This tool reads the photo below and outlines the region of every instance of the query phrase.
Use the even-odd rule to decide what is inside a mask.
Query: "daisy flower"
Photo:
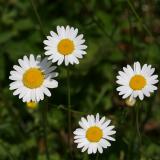
[[[10,72],[10,74],[9,79],[15,81],[10,84],[10,90],[14,90],[13,95],[19,95],[19,98],[23,100],[23,102],[39,102],[39,101],[44,99],[44,95],[51,96],[51,94],[48,88],[55,88],[58,86],[58,82],[52,78],[59,76],[57,72],[53,72],[56,68],[55,66],[51,66],[52,62],[48,62],[47,58],[46,58],[42,60],[40,56],[37,56],[36,58],[31,54],[29,57],[25,56],[21,59],[18,60],[19,64],[19,67],[18,65],[14,65],[13,68],[14,70]]]
[[[152,68],[151,65],[144,64],[141,68],[141,66],[139,62],[136,62],[135,61],[133,69],[130,65],[127,65],[127,67],[123,67],[123,71],[119,71],[119,75],[117,77],[118,80],[116,82],[121,86],[117,88],[117,90],[119,93],[119,95],[123,95],[122,98],[125,99],[129,97],[132,99],[138,97],[139,97],[140,100],[143,100],[145,95],[146,96],[149,97],[151,92],[152,94],[158,88],[154,85],[159,82],[157,81],[158,75],[154,75],[155,68]]]
[[[85,45],[84,44],[85,40],[83,38],[83,34],[78,35],[78,30],[79,29],[68,26],[66,28],[63,26],[57,26],[57,33],[52,31],[50,32],[50,36],[47,36],[47,40],[43,40],[45,41],[43,42],[46,46],[43,48],[47,51],[45,51],[45,55],[49,56],[48,58],[50,61],[51,59],[53,63],[56,62],[57,62],[58,65],[61,65],[63,62],[64,60],[66,67],[69,63],[72,64],[79,64],[79,62],[78,58],[82,58],[85,53],[86,55],[86,51],[84,50],[88,47]]]
[[[88,150],[88,154],[95,154],[98,150],[98,152],[103,153],[103,148],[106,148],[111,146],[111,143],[108,141],[115,141],[115,139],[110,136],[116,133],[116,131],[112,129],[116,128],[112,125],[113,126],[109,126],[111,120],[105,120],[105,117],[100,118],[98,112],[96,116],[92,115],[88,115],[87,118],[82,117],[81,120],[80,122],[79,120],[79,125],[82,127],[77,129],[74,132],[74,142],[78,144],[77,147],[78,148],[82,148],[82,152]]]

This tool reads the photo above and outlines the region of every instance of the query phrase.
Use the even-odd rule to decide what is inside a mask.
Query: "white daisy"
[[[10,76],[9,79],[15,81],[10,84],[10,90],[15,90],[13,93],[13,95],[19,95],[19,98],[23,100],[23,102],[37,102],[44,99],[44,95],[51,96],[51,94],[48,88],[55,88],[58,86],[58,82],[52,78],[59,76],[57,72],[53,72],[56,68],[55,66],[51,66],[52,62],[48,62],[47,58],[46,58],[41,61],[41,57],[39,56],[36,57],[36,58],[31,54],[29,58],[26,56],[23,57],[23,59],[19,59],[18,61],[20,65],[21,66],[15,65],[13,67],[14,70],[10,72]]]
[[[141,68],[141,66],[139,62],[136,62],[135,61],[133,69],[130,65],[127,65],[127,67],[123,67],[123,71],[119,71],[119,75],[117,77],[118,80],[116,82],[121,86],[117,88],[117,91],[119,91],[119,95],[123,95],[122,99],[123,98],[126,99],[127,97],[134,98],[139,97],[140,100],[143,100],[145,95],[146,96],[149,97],[151,93],[158,89],[157,88],[154,84],[158,83],[158,79],[157,81],[158,75],[153,75],[155,68],[151,68],[151,65],[144,64]]]
[[[63,26],[57,26],[57,33],[56,33],[52,31],[50,32],[50,36],[47,36],[47,40],[44,40],[44,44],[47,46],[43,48],[47,51],[45,51],[45,55],[49,56],[48,58],[50,61],[51,59],[53,63],[56,62],[57,62],[58,65],[61,65],[63,62],[64,60],[66,67],[69,63],[72,64],[78,64],[79,62],[78,58],[82,58],[85,53],[86,55],[86,51],[84,50],[88,47],[85,45],[84,44],[85,40],[83,38],[83,34],[77,35],[78,34],[78,30],[79,29],[68,26],[66,28]]]
[[[111,143],[108,141],[115,141],[115,139],[110,136],[116,133],[116,131],[112,129],[116,128],[113,126],[109,126],[111,120],[105,120],[105,116],[100,119],[98,112],[96,116],[92,115],[88,115],[87,118],[82,117],[81,120],[80,122],[79,120],[79,125],[82,127],[77,129],[74,132],[74,142],[77,143],[78,143],[77,148],[82,148],[82,152],[88,150],[88,154],[95,154],[98,150],[98,152],[103,153],[103,148],[107,148],[111,146]]]

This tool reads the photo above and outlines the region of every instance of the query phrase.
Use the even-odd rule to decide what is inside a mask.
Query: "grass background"
[[[156,69],[156,74],[160,74],[160,0],[136,0],[132,1],[126,0],[62,0],[34,0],[35,7],[37,8],[41,21],[44,35],[48,35],[50,30],[56,30],[56,25],[69,25],[79,28],[79,33],[83,33],[88,47],[86,56],[81,60],[79,65],[74,66],[70,66],[71,76],[71,86],[72,126],[73,131],[78,125],[78,121],[82,115],[93,114],[99,112],[101,116],[105,116],[111,119],[117,130],[116,139],[118,141],[112,143],[111,147],[105,150],[103,155],[99,155],[97,159],[108,160],[160,160],[160,92],[159,90],[149,98],[145,98],[143,102],[137,101],[136,107],[128,107],[116,91],[116,76],[118,71],[127,64],[133,64],[134,61],[139,61],[143,64],[145,63],[152,64]],[[22,57],[31,53],[44,55],[43,42],[45,36],[41,35],[42,31],[34,11],[32,4],[29,0],[0,0],[0,85],[0,160],[46,160],[45,156],[46,148],[44,134],[44,124],[46,127],[48,146],[48,151],[50,155],[50,160],[70,160],[70,158],[67,140],[68,135],[67,126],[67,112],[66,108],[67,102],[67,94],[66,67],[61,66],[57,69],[60,74],[57,79],[59,83],[59,88],[52,90],[52,98],[45,97],[45,101],[40,103],[38,109],[34,110],[30,109],[9,91],[9,73],[12,68],[13,64],[17,64],[17,60]],[[71,144],[73,147],[73,153],[74,159],[81,160],[96,159],[96,156],[90,156],[77,150],[71,139]],[[140,129],[140,137],[137,132],[136,115],[136,108],[139,108],[139,115],[138,126]],[[47,121],[42,120],[43,116],[47,117]]]

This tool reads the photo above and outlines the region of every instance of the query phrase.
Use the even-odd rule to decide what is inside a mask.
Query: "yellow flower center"
[[[71,54],[74,50],[74,44],[72,40],[67,39],[63,39],[59,42],[58,47],[58,52],[62,54],[63,55],[67,55]]]
[[[144,88],[146,84],[146,79],[141,75],[137,75],[139,74],[136,75],[131,78],[131,79],[129,84],[132,89],[135,90],[140,90]]]
[[[44,80],[44,75],[42,71],[38,68],[31,68],[29,69],[24,73],[23,78],[23,84],[28,88],[32,89],[37,88],[41,86]]]
[[[37,108],[38,104],[38,103],[31,101],[32,102],[27,102],[26,104],[28,108],[35,109]]]
[[[92,126],[94,127],[91,127],[87,130],[86,135],[86,139],[87,137],[88,141],[93,142],[99,142],[103,135],[102,129],[98,128],[100,127]]]

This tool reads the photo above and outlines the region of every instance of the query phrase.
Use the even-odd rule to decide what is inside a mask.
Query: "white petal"
[[[103,137],[111,141],[115,141],[115,138],[114,138],[110,136],[107,135]]]
[[[10,85],[10,90],[12,90],[22,87],[24,85],[20,82],[22,81],[14,81],[16,82],[12,82]]]
[[[98,145],[98,149],[99,153],[103,154],[101,153],[103,153],[103,149],[102,149],[101,145]]]
[[[53,80],[49,80],[47,78],[44,82],[44,86],[48,88],[57,88],[58,86],[58,82],[57,81],[52,79]]]
[[[73,132],[75,135],[85,135],[85,130],[80,128],[79,128],[77,129]]]
[[[108,148],[106,147],[111,146],[111,144],[106,140],[105,139],[101,139],[99,143],[103,148]]]
[[[111,120],[107,120],[106,122],[102,124],[102,129],[104,129],[110,124]]]
[[[89,145],[89,143],[87,144],[83,147],[82,152],[84,152],[88,149]]]
[[[51,96],[51,92],[46,88],[44,86],[43,91],[43,92],[46,96],[50,97]]]

